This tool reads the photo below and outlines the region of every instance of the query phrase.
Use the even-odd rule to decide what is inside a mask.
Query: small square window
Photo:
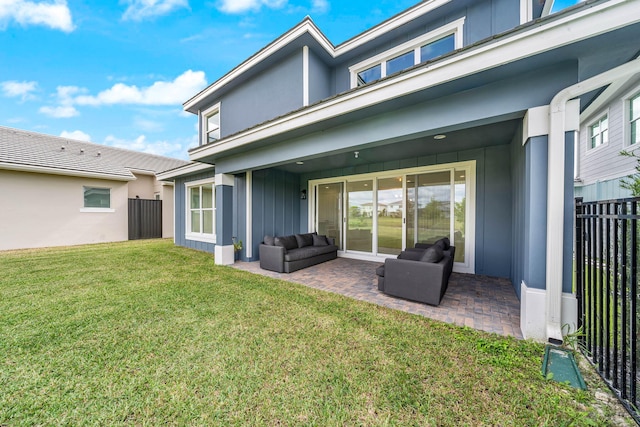
[[[608,143],[608,116],[605,115],[591,125],[589,127],[590,148],[592,149],[604,144]]]
[[[381,79],[381,65],[379,64],[360,72],[359,72],[357,76],[358,80],[358,86],[364,85],[373,81]]]
[[[110,188],[83,187],[84,197],[84,208],[101,208],[110,209]]]

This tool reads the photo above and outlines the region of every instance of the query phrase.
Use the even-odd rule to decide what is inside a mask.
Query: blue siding
[[[577,132],[567,132],[565,135],[565,164],[564,173],[565,171],[564,182],[565,199],[564,208],[564,220],[563,239],[565,243],[563,249],[563,292],[571,293],[573,289],[573,245],[568,242],[573,242],[574,214],[574,195],[573,191],[574,179],[573,175],[574,155],[574,141],[577,136]]]
[[[331,69],[323,62],[310,50],[309,51],[309,100],[310,104],[314,103],[332,96],[331,87]]]
[[[302,107],[303,96],[302,73],[302,51],[301,49],[294,54],[280,61],[273,67],[245,82],[240,86],[222,97],[220,109],[221,127],[222,137],[227,136]]]
[[[304,231],[300,227],[300,192],[304,187],[300,187],[300,180],[298,175],[274,169],[253,171],[252,200],[253,249],[254,259],[258,259],[258,249],[264,235],[273,235],[278,236],[294,234]]]
[[[174,185],[174,196],[175,210],[174,221],[175,223],[174,238],[176,245],[182,246],[198,250],[214,253],[214,244],[211,243],[188,240],[185,238],[186,226],[186,200],[185,183],[196,181],[208,178],[213,178],[215,174],[213,169],[207,172],[189,176],[176,178]]]
[[[526,199],[525,182],[525,151],[522,145],[521,134],[522,136],[522,123],[515,133],[511,145],[512,207],[512,254],[511,281],[518,296],[520,299],[520,283],[524,277],[525,261],[525,241],[526,237],[525,224]]]
[[[240,174],[235,177],[235,184],[233,190],[233,228],[232,235],[239,241],[243,241],[243,248],[240,254],[241,260],[246,260],[246,248],[244,247],[247,240],[246,233],[246,174]]]
[[[392,162],[365,164],[357,171],[353,168],[346,168],[322,171],[300,175],[300,188],[308,188],[308,180],[344,176],[357,173],[368,173],[399,169],[401,165],[422,166],[476,160],[476,260],[475,270],[476,274],[488,275],[508,278],[511,272],[512,254],[512,231],[509,225],[512,221],[511,157],[509,144],[489,147],[401,160]],[[307,223],[308,203],[304,203],[305,207],[300,212],[300,223]]]
[[[547,188],[548,136],[543,136],[531,137],[525,148],[525,192],[526,196],[525,203],[525,229],[527,233],[523,242],[525,246],[523,278],[529,288],[546,289],[546,240],[547,218]]]

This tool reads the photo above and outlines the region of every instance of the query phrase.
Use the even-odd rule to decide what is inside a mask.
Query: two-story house
[[[573,148],[582,108],[592,100],[597,89],[640,69],[636,58],[640,36],[640,1],[591,0],[550,16],[551,1],[527,0],[426,0],[339,45],[334,45],[308,17],[185,103],[183,108],[199,117],[200,145],[188,153],[193,163],[160,176],[175,182],[176,244],[213,252],[218,264],[234,263],[233,237],[244,241],[243,260],[256,260],[263,236],[315,231],[336,238],[340,256],[380,261],[417,242],[447,234],[457,249],[455,271],[510,278],[521,301],[521,326],[525,337],[562,339],[561,325],[576,323],[576,303],[571,280],[573,168]],[[362,215],[362,207],[392,200],[403,202],[396,218],[376,215],[369,221],[349,221],[349,215]]]
[[[607,87],[581,114],[580,136],[576,146],[575,179],[575,197],[581,197],[586,201],[618,199],[632,196],[631,191],[622,187],[621,183],[626,177],[627,181],[636,171],[637,159],[619,155],[623,150],[640,155],[640,77],[636,76],[628,79],[622,79]]]

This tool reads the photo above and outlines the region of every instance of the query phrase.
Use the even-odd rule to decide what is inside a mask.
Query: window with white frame
[[[220,113],[218,109],[212,113],[206,116],[206,143],[210,143],[215,142],[220,139]]]
[[[589,148],[592,149],[604,144],[608,144],[608,135],[609,131],[608,126],[608,116],[604,115],[597,120],[589,126]]]
[[[86,208],[111,209],[111,197],[110,188],[91,187],[85,186],[83,188],[84,202],[83,206]]]
[[[200,182],[188,183],[186,185],[187,202],[186,207],[186,237],[192,240],[215,241],[215,188],[214,183],[210,181]]]
[[[628,120],[629,137],[627,140],[627,145],[632,145],[640,143],[640,92],[632,96],[628,101],[628,111],[629,109]]]
[[[351,87],[360,86],[382,78],[413,66],[436,58],[454,50],[462,47],[462,30],[464,17],[434,31],[428,33],[359,63],[349,68],[351,76]]]

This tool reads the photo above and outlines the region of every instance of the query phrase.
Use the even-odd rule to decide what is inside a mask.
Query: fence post
[[[576,283],[576,292],[578,307],[578,314],[577,318],[578,322],[577,327],[578,330],[584,326],[584,305],[583,291],[584,287],[583,276],[583,268],[584,264],[583,257],[583,246],[584,242],[583,225],[583,220],[582,216],[583,212],[583,197],[579,197],[575,199],[575,213],[576,217],[575,222],[575,261]],[[584,335],[580,335],[579,339],[584,346]]]

